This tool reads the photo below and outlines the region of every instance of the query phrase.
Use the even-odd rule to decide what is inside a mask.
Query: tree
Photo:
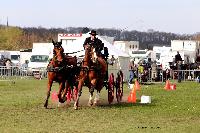
[[[89,32],[91,30],[89,28],[85,27],[84,29],[83,27],[82,33],[84,34]]]
[[[3,26],[5,27],[1,27],[0,30],[0,49],[7,50],[19,50],[20,48],[22,38],[23,32],[24,31],[17,27],[9,27]]]

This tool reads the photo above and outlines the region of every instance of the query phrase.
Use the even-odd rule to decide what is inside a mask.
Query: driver
[[[103,56],[101,52],[104,48],[104,43],[102,43],[102,41],[95,36],[98,35],[95,30],[93,30],[89,33],[90,35],[90,37],[86,38],[84,43],[83,45],[84,49],[85,49],[87,45],[93,46],[95,49],[95,51],[97,55],[97,59],[101,65],[103,70],[103,73],[101,74],[105,74],[107,70],[107,66],[106,62],[103,58]]]

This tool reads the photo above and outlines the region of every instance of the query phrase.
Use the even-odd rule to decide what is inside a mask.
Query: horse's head
[[[90,45],[86,45],[85,50],[85,57],[86,61],[90,62],[88,61],[91,60],[94,62],[96,62],[97,58],[96,51],[95,53],[95,48],[94,47]]]
[[[54,42],[52,39],[52,42],[54,46],[53,52],[54,54],[54,60],[57,60],[58,62],[62,62],[64,58],[64,50],[62,46],[61,47],[62,42]]]

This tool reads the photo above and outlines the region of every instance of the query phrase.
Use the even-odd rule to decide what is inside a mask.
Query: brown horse
[[[104,79],[106,74],[107,68],[106,63],[102,65],[105,65],[103,66],[98,63],[98,61],[96,62],[93,61],[94,56],[93,54],[94,48],[88,45],[85,49],[85,56],[82,63],[80,72],[79,76],[78,89],[78,95],[76,100],[75,101],[74,105],[74,109],[78,109],[79,99],[80,95],[81,96],[83,84],[85,83],[86,85],[89,89],[90,95],[88,105],[91,106],[93,105],[93,94],[95,88],[97,90],[97,94],[94,100],[94,104],[97,104],[99,101],[99,96],[100,92],[104,85]]]
[[[66,56],[64,54],[64,50],[61,45],[63,43],[59,42],[54,42],[52,39],[53,46],[54,44],[54,48],[53,50],[54,56],[53,58],[48,65],[47,70],[48,68],[48,79],[47,92],[47,96],[44,105],[45,108],[47,108],[48,104],[48,100],[50,96],[51,86],[52,88],[53,81],[55,81],[59,83],[59,89],[58,94],[59,102],[63,103],[67,88],[69,87],[69,79],[73,80],[74,78],[73,79],[74,75],[75,77],[74,72],[72,73],[69,72],[76,67],[77,63],[77,61],[76,57]],[[61,95],[63,91],[63,95],[61,97]],[[66,89],[65,86],[65,82],[66,84]]]

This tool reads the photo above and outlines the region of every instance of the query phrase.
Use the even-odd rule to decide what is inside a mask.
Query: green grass
[[[167,91],[163,89],[165,85],[164,84],[148,85],[141,85],[141,92],[137,93],[138,102],[135,104],[126,103],[127,96],[130,94],[126,84],[124,88],[124,102],[120,104],[114,103],[108,106],[107,99],[107,92],[104,87],[101,93],[101,104],[96,107],[87,107],[88,94],[88,89],[85,88],[82,94],[80,101],[81,101],[79,110],[73,110],[73,101],[70,106],[63,106],[58,108],[56,104],[49,101],[49,105],[50,109],[44,109],[43,106],[44,100],[46,96],[46,88],[47,80],[15,80],[15,82],[1,81],[0,84],[0,132],[11,132],[9,133],[18,132],[50,132],[55,133],[68,132],[66,133],[75,132],[117,132],[121,133],[134,132],[187,132],[200,132],[200,84],[195,82],[187,82],[177,83],[177,90],[171,91]],[[139,104],[140,100],[139,98],[142,94],[152,96],[152,104]],[[52,86],[53,90],[57,90],[58,86],[57,83]]]

